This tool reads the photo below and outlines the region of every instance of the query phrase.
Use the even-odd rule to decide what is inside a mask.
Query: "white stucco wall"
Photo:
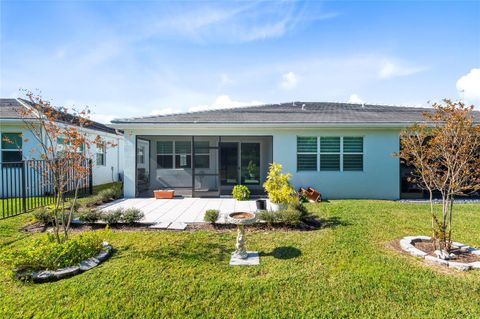
[[[284,172],[292,173],[292,183],[295,188],[311,186],[319,190],[325,198],[333,199],[346,198],[385,199],[398,199],[400,194],[399,160],[391,155],[399,150],[399,135],[400,129],[370,129],[366,128],[344,129],[321,128],[315,129],[293,128],[220,128],[216,129],[208,128],[198,128],[194,129],[182,128],[161,128],[156,129],[149,128],[141,129],[125,129],[125,197],[135,197],[135,141],[137,135],[193,135],[197,136],[204,135],[239,136],[246,135],[273,136],[273,161],[282,164]],[[296,172],[296,136],[364,136],[364,172]]]
[[[96,165],[96,149],[94,145],[90,150],[93,164],[93,185],[99,185],[112,182],[113,181],[118,181],[119,177],[119,173],[123,175],[123,165],[124,147],[123,136],[106,133],[98,131],[91,131],[92,139],[99,134],[103,140],[112,142],[119,145],[116,147],[107,147],[106,162],[105,166]],[[23,133],[23,143],[22,147],[23,159],[40,159],[39,145],[38,142],[30,131],[24,127],[23,123],[6,123],[2,122],[0,125],[0,136],[2,132],[17,133]]]

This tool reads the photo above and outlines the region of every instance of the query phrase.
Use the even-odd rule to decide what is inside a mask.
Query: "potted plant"
[[[240,201],[244,200],[248,200],[250,197],[250,191],[247,186],[243,185],[235,185],[233,188],[232,193],[232,197]]]
[[[250,178],[253,179],[257,176],[258,170],[258,168],[256,164],[251,160],[250,160],[247,167],[247,172]]]
[[[172,199],[174,196],[174,190],[154,190],[154,197],[157,199]]]
[[[298,201],[295,190],[293,188],[290,183],[291,174],[287,173],[288,174],[282,174],[282,165],[275,163],[271,163],[269,169],[267,178],[263,186],[268,195],[269,200],[267,204],[267,209],[273,211],[277,211],[287,209],[289,204],[296,204]]]

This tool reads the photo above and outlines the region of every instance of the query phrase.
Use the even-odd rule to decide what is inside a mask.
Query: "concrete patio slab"
[[[149,227],[149,228],[156,229],[166,229],[170,226],[171,222],[160,222],[162,223],[157,223],[150,226]]]
[[[187,226],[187,224],[183,222],[172,222],[167,228],[167,229],[174,230],[184,230]]]
[[[182,225],[203,222],[204,214],[207,209],[215,209],[219,210],[219,216],[218,223],[226,223],[226,217],[229,213],[241,211],[250,212],[254,212],[256,208],[255,200],[242,201],[238,201],[232,198],[182,198],[166,199],[144,198],[133,198],[129,199],[120,199],[103,205],[98,208],[103,211],[109,211],[121,208],[125,209],[130,208],[137,208],[143,212],[144,218],[139,222],[155,224],[151,228],[175,229],[186,228]],[[176,223],[173,225],[169,224]]]

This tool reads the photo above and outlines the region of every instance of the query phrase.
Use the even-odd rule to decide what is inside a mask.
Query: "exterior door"
[[[221,186],[231,186],[239,184],[239,173],[240,169],[239,164],[239,143],[235,142],[221,142],[220,145],[220,176]]]

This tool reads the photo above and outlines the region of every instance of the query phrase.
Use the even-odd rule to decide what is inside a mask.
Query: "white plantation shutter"
[[[297,171],[317,171],[317,160],[318,152],[317,137],[300,137],[300,135],[297,139]]]

